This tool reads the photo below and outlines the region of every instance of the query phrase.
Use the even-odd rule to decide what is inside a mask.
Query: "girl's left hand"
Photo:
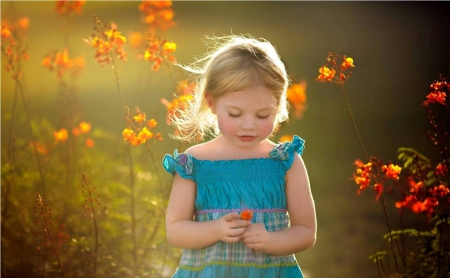
[[[262,253],[267,253],[266,251],[269,245],[270,241],[270,235],[263,223],[253,223],[247,227],[245,232],[242,235],[241,241],[249,248],[254,250],[255,252]]]

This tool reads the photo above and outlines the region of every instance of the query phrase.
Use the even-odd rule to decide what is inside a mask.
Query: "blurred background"
[[[203,41],[206,35],[248,34],[269,40],[277,49],[288,70],[292,83],[305,82],[306,108],[300,118],[291,117],[273,140],[277,141],[283,135],[296,134],[306,140],[304,156],[317,209],[318,233],[316,246],[296,255],[306,278],[329,277],[378,277],[376,264],[369,260],[369,255],[389,247],[382,237],[388,231],[381,204],[376,202],[373,191],[367,191],[357,196],[357,186],[352,179],[355,159],[364,159],[340,86],[315,82],[320,67],[324,65],[329,51],[354,58],[353,75],[345,84],[350,104],[369,156],[400,164],[396,154],[399,147],[411,147],[432,159],[438,154],[426,137],[428,123],[421,103],[426,99],[430,84],[441,75],[450,76],[450,57],[449,52],[450,2],[283,2],[257,1],[239,2],[211,1],[207,2],[175,1],[172,5],[174,26],[158,33],[165,39],[176,43],[176,51],[172,53],[178,63],[185,65],[193,62],[208,50]],[[177,74],[151,70],[149,63],[138,58],[140,50],[129,45],[132,33],[146,31],[138,1],[85,1],[81,14],[63,15],[56,13],[56,1],[1,1],[2,22],[12,16],[30,18],[25,38],[29,59],[22,63],[22,84],[31,117],[38,123],[44,120],[55,129],[63,128],[58,76],[42,66],[43,59],[49,52],[67,47],[71,55],[84,57],[82,72],[68,83],[76,90],[83,120],[92,124],[92,135],[95,145],[85,152],[84,159],[89,156],[89,161],[73,170],[73,183],[79,186],[79,172],[87,173],[101,191],[110,212],[103,215],[103,219],[113,218],[114,211],[127,211],[128,191],[116,189],[127,184],[127,172],[117,166],[126,163],[122,131],[125,127],[113,69],[109,65],[102,66],[94,59],[95,50],[85,42],[94,32],[93,14],[108,23],[114,22],[122,35],[129,38],[124,47],[128,54],[128,62],[116,60],[116,67],[125,104],[131,108],[137,106],[147,114],[147,119],[154,118],[164,139],[151,146],[158,163],[165,153],[172,153],[175,148],[186,149],[188,144],[181,145],[167,135],[171,131],[166,122],[167,108],[161,103],[160,98],[172,99],[179,82],[188,77],[175,70]],[[11,194],[8,218],[2,218],[2,273],[9,270],[25,263],[17,257],[35,251],[28,249],[38,245],[31,237],[33,226],[31,221],[36,182],[16,188]],[[2,169],[8,147],[8,136],[16,82],[5,69],[6,60],[3,54],[1,87],[2,131]],[[92,231],[87,228],[81,232],[72,226],[81,221],[69,216],[75,212],[57,203],[65,194],[55,178],[47,185],[48,201],[64,213],[66,229],[74,229],[69,240],[62,248],[63,256]],[[137,187],[136,209],[148,210],[152,197],[146,186],[156,180],[155,168],[144,150],[133,149],[142,176]],[[102,249],[126,253],[131,247],[125,245],[119,251],[118,242],[127,240],[127,220],[117,226],[109,222],[100,228],[104,236]],[[17,122],[16,133],[26,138],[28,133],[21,101],[17,105]],[[174,271],[181,251],[170,247],[167,273]],[[398,228],[397,220],[398,212],[387,195],[389,212],[394,228]],[[31,152],[25,150],[21,160],[29,160],[35,180],[37,175]],[[151,214],[142,214],[143,219],[137,219],[138,226],[153,225]],[[151,244],[159,255],[163,252],[163,235],[159,230],[159,241]],[[171,176],[162,172],[164,190],[170,190]],[[18,237],[8,240],[13,230],[26,238],[21,249]],[[6,202],[4,181],[2,176],[2,203]],[[115,239],[108,238],[105,234],[116,235]],[[141,261],[141,267],[152,262]],[[145,173],[151,176],[146,182]]]

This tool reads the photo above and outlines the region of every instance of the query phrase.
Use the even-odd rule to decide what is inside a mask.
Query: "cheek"
[[[227,119],[223,117],[218,117],[218,125],[220,130],[222,134],[230,133],[234,133],[238,130],[238,126],[237,125],[233,119]]]
[[[259,124],[258,127],[260,133],[265,133],[269,134],[272,133],[274,126],[274,121],[272,118],[271,120],[265,121]]]

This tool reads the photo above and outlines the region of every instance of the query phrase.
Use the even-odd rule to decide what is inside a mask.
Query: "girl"
[[[183,248],[181,262],[173,277],[200,277],[204,278],[221,277],[259,277],[263,278],[282,277],[295,278],[303,275],[293,254],[313,247],[316,237],[316,216],[307,173],[301,156],[305,141],[296,135],[291,142],[275,144],[268,139],[277,129],[280,123],[288,119],[286,92],[289,82],[285,67],[274,48],[268,41],[239,36],[227,36],[213,53],[201,60],[204,64],[200,71],[189,67],[185,68],[199,74],[193,100],[188,109],[172,119],[178,130],[176,138],[183,140],[202,139],[209,132],[213,135],[213,140],[193,146],[180,154],[175,150],[174,156],[166,155],[162,161],[166,171],[175,176],[166,216],[167,239],[172,245]]]

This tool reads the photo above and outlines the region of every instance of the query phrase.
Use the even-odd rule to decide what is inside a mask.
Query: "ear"
[[[207,92],[205,94],[206,98],[206,101],[208,106],[211,110],[214,115],[216,113],[215,108],[215,102],[212,96]]]

